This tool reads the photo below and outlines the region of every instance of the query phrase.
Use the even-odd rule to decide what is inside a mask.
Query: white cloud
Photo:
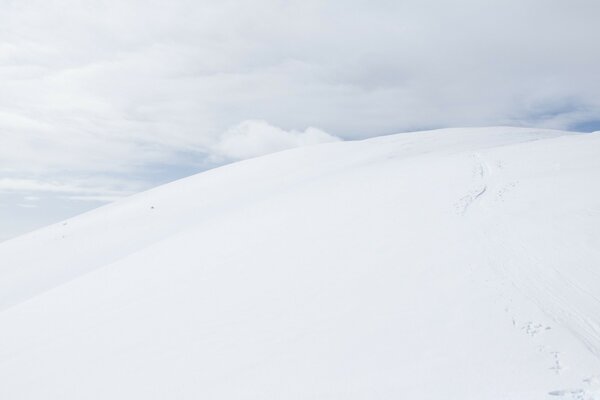
[[[27,203],[21,203],[16,205],[19,207],[24,208],[37,208],[38,206],[37,204]]]
[[[74,201],[94,202],[97,203],[107,203],[116,201],[124,197],[123,196],[97,195],[81,195],[77,196],[67,196],[61,197],[64,199]]]
[[[230,160],[237,160],[259,156],[266,154],[291,148],[322,143],[338,141],[341,139],[316,128],[310,127],[303,132],[293,130],[287,131],[269,124],[265,121],[257,120],[249,120],[241,123],[225,132],[211,148],[212,152],[217,156]]]
[[[54,181],[42,181],[31,179],[0,178],[0,192],[26,192],[24,193],[39,192],[67,194],[99,195],[121,197],[131,193],[125,190],[109,187],[90,186],[82,183],[77,184],[71,183],[65,183]],[[25,201],[35,201],[40,198],[36,196],[24,196]]]

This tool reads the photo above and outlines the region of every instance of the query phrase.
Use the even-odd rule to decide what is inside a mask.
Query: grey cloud
[[[227,128],[247,119],[262,119],[288,130],[315,126],[347,139],[435,126],[507,124],[567,127],[589,117],[598,106],[598,53],[593,51],[599,31],[594,17],[600,9],[596,1],[464,1],[289,2],[258,0],[251,2],[143,2],[139,1],[45,2],[26,0],[10,3],[3,11],[3,49],[1,134],[19,145],[32,163],[42,152],[29,142],[46,141],[40,163],[85,165],[94,170],[107,159],[116,167],[142,164],[172,158],[180,150],[210,153],[210,143]],[[578,109],[560,109],[566,98],[578,104]]]

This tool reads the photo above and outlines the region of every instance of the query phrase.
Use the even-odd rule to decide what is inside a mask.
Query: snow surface
[[[451,399],[600,399],[600,135],[513,128],[470,128],[401,134],[358,142],[333,143],[291,150],[240,162],[177,181],[21,237],[0,245],[0,399]]]

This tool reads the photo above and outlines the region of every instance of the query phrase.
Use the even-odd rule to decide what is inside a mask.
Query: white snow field
[[[0,245],[0,400],[161,399],[347,400],[408,399],[600,399],[600,135],[513,128],[471,128],[409,133],[356,142],[343,142],[306,147],[239,162],[174,182],[7,242]]]

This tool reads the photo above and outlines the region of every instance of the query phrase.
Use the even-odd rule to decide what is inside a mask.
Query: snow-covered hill
[[[600,399],[600,135],[511,128],[472,128],[409,133],[357,142],[334,143],[286,151],[234,164],[174,182],[0,245],[0,399],[257,399],[587,399]]]

